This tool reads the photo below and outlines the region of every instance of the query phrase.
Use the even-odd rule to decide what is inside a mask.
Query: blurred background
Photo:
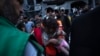
[[[44,16],[46,12],[45,13],[45,9],[48,7],[51,7],[57,9],[59,7],[60,8],[61,7],[65,7],[63,8],[67,11],[68,9],[69,13],[71,13],[73,8],[75,8],[79,9],[84,7],[85,6],[86,6],[90,9],[92,9],[99,5],[100,4],[100,0],[24,0],[23,8],[24,16],[32,17],[36,14],[42,14],[40,15]]]

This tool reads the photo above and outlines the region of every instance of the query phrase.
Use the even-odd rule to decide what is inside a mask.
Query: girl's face
[[[37,23],[36,26],[37,27],[41,27],[41,23]]]

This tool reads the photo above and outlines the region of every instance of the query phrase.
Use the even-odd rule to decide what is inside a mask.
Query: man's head
[[[35,19],[40,19],[40,17],[37,13],[35,16]]]
[[[4,17],[10,20],[12,23],[16,24],[18,18],[20,14],[21,9],[21,5],[23,1],[24,0],[0,0],[0,16]]]
[[[54,12],[53,8],[49,7],[47,8],[46,9],[46,13],[52,15],[53,11]]]
[[[65,8],[63,7],[60,8],[60,13],[63,14],[65,13]]]
[[[28,20],[28,17],[24,17],[23,20],[25,22],[29,21]]]

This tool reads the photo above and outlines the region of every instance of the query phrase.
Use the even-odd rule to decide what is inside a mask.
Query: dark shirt
[[[19,24],[18,22],[17,28],[22,31],[23,31],[23,28],[25,28],[24,22],[20,22]]]
[[[71,31],[71,36],[70,51],[70,55],[68,56],[100,56],[100,38],[99,40],[100,36],[100,32],[99,34],[100,30],[100,7],[99,7],[95,9],[79,17],[78,17],[73,21]]]

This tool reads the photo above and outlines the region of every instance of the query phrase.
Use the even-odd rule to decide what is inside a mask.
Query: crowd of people
[[[56,55],[59,56],[60,55],[60,56],[63,56],[63,52],[65,56],[67,55],[69,55],[69,44],[70,44],[70,28],[71,28],[71,25],[74,18],[76,18],[78,16],[82,14],[83,14],[83,11],[85,14],[88,11],[88,8],[84,8],[84,10],[81,10],[81,13],[80,10],[77,9],[76,11],[75,8],[73,9],[73,15],[70,16],[69,12],[68,11],[65,11],[65,8],[61,7],[61,8],[54,9],[54,8],[49,7],[46,9],[46,15],[44,15],[43,17],[41,15],[37,14],[33,17],[32,18],[29,18],[22,15],[20,16],[20,18],[19,18],[18,23],[16,25],[17,28],[20,29],[21,31],[23,31],[32,35],[34,35],[36,40],[41,46],[44,47],[45,50],[45,54],[46,56],[53,55],[53,56],[56,56]],[[51,47],[48,47],[51,42],[53,45],[50,45],[50,46],[52,46],[53,49],[51,49]],[[60,49],[63,51],[61,53],[57,51],[60,51]],[[63,50],[61,49],[64,46],[65,50],[64,49]],[[57,48],[57,46],[60,46],[60,49],[59,48]],[[56,46],[56,45],[58,45]],[[56,50],[54,51],[54,50]],[[52,53],[52,52],[54,52]],[[85,11],[85,12],[84,12]],[[60,54],[59,53],[60,53]]]
[[[96,43],[99,44],[99,41],[94,43],[92,42],[88,42],[88,41],[93,41],[93,40],[96,35],[91,36],[91,35],[88,34],[93,34],[91,30],[95,29],[95,27],[91,29],[91,17],[93,21],[94,16],[100,17],[96,14],[100,14],[100,7],[97,8],[96,11],[94,10],[91,12],[87,14],[82,15],[84,11],[87,12],[87,10],[81,10],[82,14],[79,13],[81,16],[77,18],[78,17],[76,17],[78,12],[76,11],[74,11],[75,17],[74,17],[68,13],[68,10],[65,14],[65,10],[64,8],[54,9],[50,7],[49,6],[46,10],[46,14],[43,18],[42,16],[38,14],[31,18],[24,16],[20,14],[22,2],[22,0],[0,0],[0,56],[83,56],[91,56],[92,53],[94,56],[100,53],[98,51],[97,53],[91,52],[92,48],[95,52],[95,49],[99,49],[99,47],[95,48],[97,46],[93,46],[91,45]],[[90,39],[88,37],[94,38],[91,40]],[[71,31],[71,35],[70,37],[70,33]],[[86,42],[85,42],[83,41],[87,41],[87,44]],[[77,19],[73,20],[75,18]],[[97,39],[99,38],[97,37],[96,37]],[[92,17],[90,16],[93,15]],[[98,20],[97,17],[96,19]],[[90,29],[87,28],[89,27]],[[71,36],[71,41],[70,39]],[[85,25],[84,27],[84,23]],[[94,24],[93,26],[95,26]],[[86,50],[88,51],[85,51]]]
[[[20,17],[16,25],[17,28],[22,31],[30,34],[34,36],[35,36],[36,41],[43,47],[44,47],[44,53],[45,51],[44,55],[48,56],[51,55],[55,56],[58,55],[56,56],[61,55],[59,56],[66,55],[64,56],[69,55],[69,37],[71,22],[71,17],[70,19],[68,14],[65,14],[65,9],[54,9],[50,7],[49,6],[46,10],[46,14],[42,19],[42,16],[38,14],[33,17],[34,18],[29,18],[22,15]],[[53,54],[52,52],[53,50]]]

